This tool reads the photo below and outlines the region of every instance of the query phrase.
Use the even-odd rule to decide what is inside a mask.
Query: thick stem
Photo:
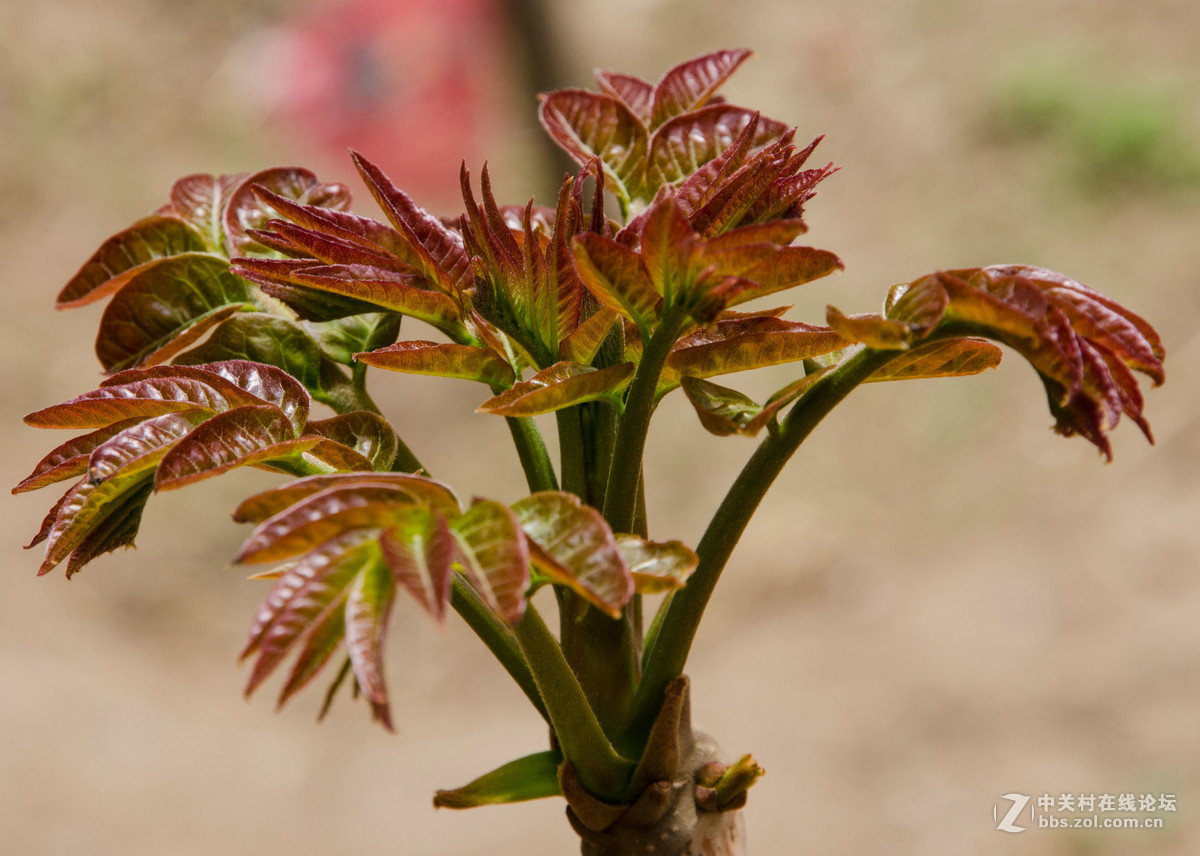
[[[531,492],[558,490],[558,483],[552,463],[539,430],[531,417],[505,417]]]
[[[766,492],[791,457],[816,426],[851,391],[900,352],[864,349],[836,370],[816,382],[791,411],[778,431],[767,436],[756,450],[717,509],[698,546],[699,565],[682,590],[675,592],[663,615],[652,648],[645,653],[645,673],[633,701],[625,733],[630,742],[642,740],[652,724],[667,683],[683,671],[696,631],[708,602],[731,553]]]
[[[513,633],[482,600],[461,574],[455,573],[452,582],[451,605],[481,640],[517,684],[542,717],[549,723],[550,719],[529,666]]]
[[[529,665],[540,696],[544,701],[551,725],[564,757],[574,765],[585,788],[598,798],[616,803],[621,800],[634,765],[618,754],[601,727],[557,641],[546,626],[534,605],[530,603],[522,620],[515,628],[516,639]]]
[[[655,405],[655,395],[660,375],[678,334],[681,325],[674,312],[670,312],[661,321],[646,345],[628,393],[624,412],[620,420],[609,474],[604,506],[604,516],[615,532],[632,532],[637,512],[638,493],[641,476],[643,455],[651,418]]]

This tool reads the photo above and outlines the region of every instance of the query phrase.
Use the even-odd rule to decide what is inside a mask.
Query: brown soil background
[[[798,292],[792,317],[815,320],[829,301],[850,312],[873,311],[890,284],[942,268],[1017,261],[1060,269],[1132,306],[1159,326],[1168,350],[1168,386],[1147,396],[1159,445],[1149,448],[1128,423],[1115,434],[1116,462],[1105,467],[1087,443],[1052,436],[1039,383],[1018,358],[978,379],[875,386],[857,393],[815,435],[771,494],[724,579],[690,662],[698,720],[735,756],[750,751],[768,768],[747,809],[753,852],[935,856],[1190,856],[1200,849],[1200,196],[1168,180],[1081,184],[1071,140],[1002,134],[996,113],[1011,80],[1032,69],[1066,69],[1099,101],[1120,90],[1166,93],[1190,158],[1200,139],[1200,6],[1187,0],[813,2],[621,0],[557,5],[554,21],[575,86],[597,65],[654,76],[677,60],[717,47],[749,45],[759,53],[728,88],[731,98],[800,125],[800,136],[827,133],[821,155],[844,166],[810,207],[811,240],[846,259],[846,274]],[[318,728],[315,693],[275,716],[268,696],[244,703],[234,657],[263,586],[224,566],[244,534],[224,513],[271,476],[236,474],[151,502],[137,552],[101,559],[73,582],[35,578],[36,556],[20,552],[53,496],[9,498],[0,522],[4,580],[0,608],[0,851],[15,856],[236,856],[240,854],[564,854],[576,850],[558,800],[460,813],[432,810],[431,794],[544,745],[544,727],[460,624],[439,633],[406,604],[398,611],[389,652],[397,735],[369,726],[362,704],[341,703]],[[0,213],[3,482],[14,485],[57,438],[20,426],[19,415],[94,387],[98,375],[89,349],[99,311],[52,312],[53,294],[106,235],[160,204],[171,179],[191,171],[232,172],[302,161],[330,179],[349,179],[349,162],[324,160],[259,117],[242,69],[252,31],[283,19],[284,1],[54,0],[0,4]],[[479,390],[380,375],[373,387],[416,451],[464,493],[516,499],[499,422],[470,418]],[[693,542],[752,443],[705,434],[680,396],[666,402],[650,447],[651,532]],[[995,831],[992,805],[1008,793],[1175,793],[1179,806],[1162,831]],[[533,130],[502,126],[491,158],[503,191],[522,200]],[[746,384],[759,395],[791,378],[786,370]]]

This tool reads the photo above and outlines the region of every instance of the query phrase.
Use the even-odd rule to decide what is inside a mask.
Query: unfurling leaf
[[[973,335],[995,339],[1021,353],[1041,375],[1059,434],[1081,434],[1111,460],[1112,450],[1106,434],[1116,426],[1122,414],[1131,417],[1150,440],[1149,426],[1142,414],[1142,396],[1131,371],[1146,373],[1157,385],[1163,381],[1163,347],[1157,334],[1147,322],[1110,299],[1065,276],[1044,269],[1022,266],[996,266],[937,273],[892,289],[887,302],[887,317],[904,322],[915,335]]]
[[[561,362],[547,368],[527,380],[515,384],[509,389],[489,399],[478,407],[476,411],[506,416],[530,416],[551,412],[589,401],[605,400],[614,405],[619,404],[618,394],[630,383],[636,367],[633,363],[623,363],[602,369],[565,362]]]
[[[278,213],[266,199],[271,196],[339,211],[349,206],[350,193],[344,185],[319,183],[314,174],[305,169],[292,167],[273,167],[245,177],[232,192],[222,214],[225,237],[225,250],[230,257],[264,250],[249,233],[261,228]]]
[[[513,803],[561,795],[557,773],[558,767],[562,762],[561,752],[551,750],[533,754],[511,761],[459,788],[437,791],[433,801],[435,808],[467,809],[484,805]]]
[[[567,586],[612,617],[617,617],[633,592],[633,580],[612,532],[598,510],[582,504],[576,495],[560,492],[538,492],[521,500],[512,506],[525,533],[537,547],[532,553],[535,566],[553,582]]]

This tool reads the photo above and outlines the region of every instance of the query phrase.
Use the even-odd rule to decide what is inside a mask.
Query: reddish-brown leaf
[[[451,524],[456,543],[455,561],[466,578],[491,608],[504,620],[514,625],[520,622],[526,606],[526,591],[530,583],[529,550],[524,533],[514,512],[498,502],[480,499]]]
[[[642,176],[648,143],[647,129],[640,120],[619,98],[578,89],[564,89],[540,97],[539,116],[543,126],[553,139],[581,166],[587,166],[597,157],[605,166],[605,182],[610,190],[626,201],[640,196],[642,192]]]
[[[539,569],[555,583],[566,585],[610,616],[617,617],[633,592],[633,579],[610,528],[596,509],[582,504],[576,495],[560,492],[539,492],[520,500],[512,507],[525,533],[547,556],[541,556],[534,550],[534,560]]]
[[[368,562],[350,585],[345,608],[345,640],[359,687],[370,702],[382,710],[385,723],[390,717],[386,714],[388,701],[383,665],[383,645],[396,587],[396,582],[391,571],[376,553],[374,561]]]
[[[657,127],[670,118],[700,108],[753,52],[745,49],[716,51],[681,63],[667,71],[655,86],[652,94],[651,127]]]
[[[416,340],[407,340],[372,352],[355,354],[356,359],[365,364],[394,371],[475,380],[494,387],[511,385],[514,379],[512,368],[505,359],[490,348]]]
[[[401,488],[382,484],[368,484],[359,486],[334,486],[302,499],[259,524],[243,544],[236,560],[242,563],[261,563],[284,560],[300,554],[341,533],[356,529],[384,529],[394,524],[397,507],[413,503],[413,495]]]
[[[81,475],[87,470],[88,459],[91,453],[96,447],[125,429],[140,422],[140,417],[118,422],[90,433],[72,439],[57,447],[43,458],[35,467],[33,472],[12,489],[13,494],[30,491],[70,478]]]
[[[655,594],[682,588],[698,563],[697,555],[680,541],[654,542],[629,534],[616,535],[617,544],[633,579],[635,593],[641,594]]]
[[[181,219],[156,214],[138,221],[127,229],[107,239],[71,279],[58,295],[56,306],[60,309],[84,305],[108,296],[118,290],[132,278],[163,259],[183,254],[205,252],[208,247],[202,235]]]
[[[131,278],[115,295],[102,316],[96,342],[96,354],[107,372],[167,359],[197,337],[196,325],[206,330],[233,312],[254,309],[247,284],[229,271],[228,263],[220,257],[202,253],[188,253],[167,258],[145,268]],[[183,337],[182,346],[176,341]]]
[[[275,670],[298,640],[315,627],[319,627],[331,612],[343,609],[349,587],[367,564],[378,561],[379,554],[374,532],[348,532],[326,541],[291,565],[275,584],[256,613],[241,658],[258,655],[245,691],[248,696]]]
[[[619,394],[631,381],[636,368],[633,363],[623,363],[601,369],[567,362],[559,362],[483,402],[476,411],[506,416],[531,416],[551,412],[589,401],[606,400],[615,405],[619,403]]]
[[[367,459],[374,470],[386,471],[395,460],[399,443],[398,437],[388,421],[378,414],[360,410],[317,421],[309,421],[304,428],[304,433],[317,435],[349,448]]]
[[[232,515],[236,522],[262,523],[304,499],[330,489],[347,489],[380,486],[407,491],[412,502],[428,506],[452,519],[462,513],[460,501],[449,486],[429,478],[405,473],[341,473],[310,476],[253,496],[242,502]]]
[[[450,599],[455,542],[446,518],[438,511],[420,506],[412,506],[404,511],[395,525],[381,534],[379,541],[383,556],[394,574],[397,582],[440,624],[444,622],[446,607]]]
[[[357,152],[351,152],[352,157],[363,179],[379,205],[393,225],[415,251],[420,262],[419,270],[442,291],[449,295],[457,295],[470,284],[471,264],[460,235],[444,226],[441,221],[418,206],[402,191],[397,188],[378,167]]]

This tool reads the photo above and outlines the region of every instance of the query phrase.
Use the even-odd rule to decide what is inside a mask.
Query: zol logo
[[[993,816],[997,823],[997,829],[1005,832],[1014,833],[1025,831],[1026,827],[1019,826],[1014,823],[1031,800],[1031,796],[1015,793],[1002,795],[1002,799],[1010,801],[1011,806],[1001,819],[999,804],[995,804],[993,810]]]

